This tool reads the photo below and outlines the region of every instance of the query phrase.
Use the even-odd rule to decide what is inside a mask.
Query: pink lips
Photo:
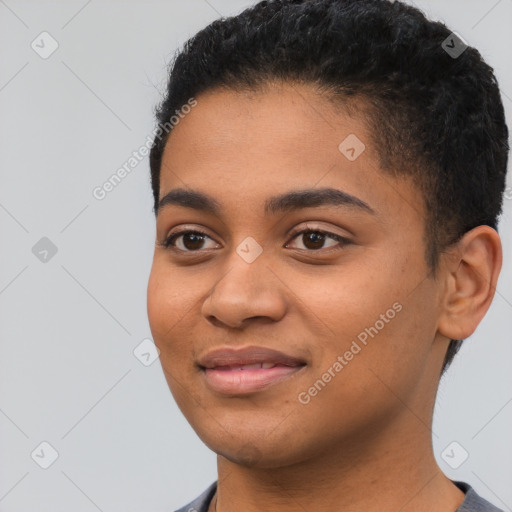
[[[280,382],[301,370],[306,365],[304,361],[274,350],[261,347],[250,347],[242,349],[227,348],[219,349],[210,352],[197,361],[204,373],[207,385],[214,391],[225,394],[244,394],[258,391],[270,385]]]

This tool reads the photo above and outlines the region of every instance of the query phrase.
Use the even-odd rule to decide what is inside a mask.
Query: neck
[[[433,456],[431,444],[431,431],[418,419],[413,430],[406,424],[411,422],[410,411],[403,425],[397,424],[382,433],[378,438],[361,435],[359,439],[350,438],[350,443],[331,448],[329,452],[282,467],[245,467],[232,462],[222,456],[218,455],[218,482],[216,512],[255,511],[286,512],[301,509],[320,512],[338,510],[345,512],[366,512],[375,510],[381,512],[427,512],[433,510],[441,512],[454,512],[464,499],[464,494],[442,473]],[[397,446],[397,439],[402,440]]]

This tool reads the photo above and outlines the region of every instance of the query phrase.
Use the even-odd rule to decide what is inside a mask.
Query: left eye
[[[301,234],[303,237],[299,238],[306,247],[306,250],[316,250],[324,248],[324,244],[327,238],[335,241],[328,248],[349,243],[349,240],[342,236],[327,232],[321,231],[322,230],[307,229],[294,234],[293,239],[297,239]]]

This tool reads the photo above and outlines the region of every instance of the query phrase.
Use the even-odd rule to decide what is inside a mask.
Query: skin
[[[148,317],[164,373],[179,408],[203,442],[218,455],[218,491],[210,510],[232,512],[311,510],[357,512],[376,510],[382,512],[455,511],[465,496],[440,470],[432,452],[432,415],[442,364],[450,338],[465,338],[473,332],[491,303],[501,264],[501,246],[498,234],[486,225],[473,229],[441,256],[439,270],[434,278],[425,261],[423,198],[413,182],[394,178],[380,171],[378,153],[362,117],[336,109],[311,86],[281,83],[257,92],[210,91],[197,96],[198,105],[173,129],[164,151],[159,197],[176,188],[192,189],[212,195],[220,205],[220,216],[169,203],[157,215],[154,259],[148,285]],[[251,395],[227,396],[209,390],[196,358],[221,345],[271,347],[305,360],[308,366],[288,379]],[[347,206],[322,206],[265,216],[263,205],[268,197],[298,189],[326,187],[342,190],[367,203],[375,213]],[[358,334],[374,324],[396,302],[403,307],[306,405],[298,400],[356,340]],[[367,146],[355,161],[348,160],[337,147],[350,134],[354,134]],[[174,251],[161,245],[170,232],[202,230],[208,235],[201,244],[180,236]],[[317,228],[350,239],[346,245],[326,236],[323,246],[302,234],[289,236],[293,228],[298,231]],[[235,250],[250,235],[264,250],[256,260],[248,264]]]

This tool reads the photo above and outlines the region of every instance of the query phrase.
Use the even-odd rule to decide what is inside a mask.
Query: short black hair
[[[158,127],[169,126],[169,119],[192,97],[213,89],[259,90],[275,82],[312,84],[329,99],[347,108],[360,98],[366,106],[362,112],[379,155],[382,169],[394,176],[410,175],[422,192],[426,214],[425,225],[426,260],[431,271],[435,273],[441,251],[458,240],[466,232],[479,225],[488,225],[495,229],[501,212],[508,157],[508,131],[498,85],[492,69],[475,49],[455,40],[462,53],[456,56],[448,54],[444,42],[448,39],[450,48],[455,45],[452,32],[442,23],[428,20],[420,10],[399,1],[379,0],[270,0],[259,2],[238,15],[216,20],[187,41],[171,62],[166,94],[155,110]],[[154,196],[154,213],[158,213],[160,173],[163,152],[170,130],[160,131],[166,135],[156,135],[150,153],[151,184]],[[451,340],[442,367],[443,374],[461,345],[461,340]]]

